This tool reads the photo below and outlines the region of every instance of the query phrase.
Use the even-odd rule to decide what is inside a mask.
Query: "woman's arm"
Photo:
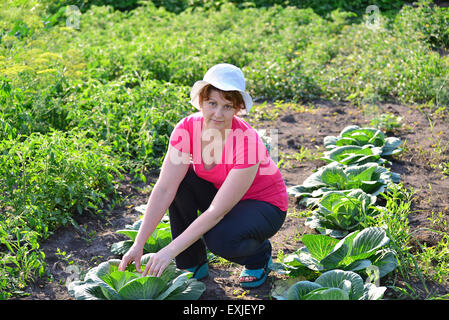
[[[204,212],[182,233],[167,246],[160,250],[157,255],[153,255],[148,264],[143,274],[147,274],[160,276],[165,268],[171,260],[195,242],[204,234],[216,225],[241,199],[247,191],[253,182],[257,172],[259,164],[243,169],[232,169],[215,196],[209,208]]]
[[[150,195],[142,223],[139,229],[138,234],[131,249],[124,256],[118,269],[123,271],[128,263],[135,261],[137,270],[140,271],[140,258],[142,254],[145,243],[154,231],[169,207],[173,200],[180,183],[185,176],[189,167],[190,158],[188,154],[180,152],[170,144],[162,166],[160,175]]]

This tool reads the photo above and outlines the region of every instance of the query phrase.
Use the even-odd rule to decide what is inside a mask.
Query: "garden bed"
[[[425,252],[427,248],[435,248],[442,239],[442,232],[447,233],[449,198],[449,169],[440,166],[449,161],[449,140],[447,136],[447,115],[415,106],[391,104],[364,105],[360,107],[348,104],[325,101],[316,101],[305,106],[265,103],[256,107],[252,116],[247,120],[255,128],[277,129],[281,170],[287,187],[301,184],[314,170],[326,163],[317,156],[323,151],[323,137],[330,135],[338,135],[343,128],[349,125],[369,126],[370,120],[382,113],[388,113],[402,117],[402,125],[390,134],[402,139],[404,151],[393,158],[391,170],[401,175],[401,181],[406,189],[413,189],[415,193],[412,204],[412,212],[409,217],[410,232],[413,236],[410,252]],[[82,216],[78,221],[79,227],[67,227],[58,230],[40,246],[45,253],[48,274],[23,290],[27,295],[18,299],[51,299],[66,300],[73,299],[67,291],[66,282],[76,277],[79,272],[97,265],[102,261],[113,258],[121,258],[111,253],[110,247],[114,242],[125,239],[115,231],[139,219],[140,215],[134,208],[146,203],[152,188],[145,188],[156,181],[157,174],[148,174],[148,183],[133,184],[126,177],[119,191],[126,200],[103,218]],[[256,289],[244,290],[237,284],[241,266],[221,261],[210,264],[210,276],[203,281],[206,285],[206,290],[201,298],[206,300],[259,299],[270,299],[270,293],[276,281],[288,278],[273,271],[265,284]],[[449,283],[445,280],[438,282],[436,272],[432,267],[432,263],[445,263],[448,270],[447,261],[433,261],[422,258],[419,262],[425,282],[420,281],[418,273],[414,279],[405,280],[396,272],[382,279],[383,285],[400,287],[413,286],[406,291],[415,298],[435,297],[449,294]],[[273,255],[290,253],[302,246],[300,238],[303,234],[315,232],[304,225],[307,208],[297,203],[291,195],[288,216],[282,228],[272,239]],[[384,298],[408,298],[389,287]],[[275,114],[273,118],[266,116]]]

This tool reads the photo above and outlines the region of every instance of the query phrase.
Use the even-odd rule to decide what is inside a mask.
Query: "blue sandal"
[[[241,287],[246,288],[255,288],[260,286],[265,282],[270,271],[270,267],[269,267],[272,263],[272,259],[271,256],[268,262],[265,266],[264,268],[258,269],[246,269],[246,268],[240,273],[240,277],[239,278]],[[252,280],[246,281],[245,278],[253,278]]]
[[[208,261],[206,261],[206,262],[190,268],[186,268],[186,270],[193,273],[193,278],[200,280],[206,278],[209,274]]]

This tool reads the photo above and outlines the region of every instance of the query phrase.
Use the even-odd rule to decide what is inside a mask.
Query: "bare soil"
[[[370,120],[374,115],[387,112],[403,117],[402,126],[389,134],[400,138],[404,143],[404,152],[394,158],[391,170],[401,174],[401,181],[406,188],[412,188],[415,192],[413,203],[414,213],[409,216],[411,230],[417,242],[422,245],[433,246],[441,239],[441,234],[430,230],[440,228],[440,231],[448,232],[449,184],[448,174],[443,173],[441,163],[449,161],[448,117],[438,113],[432,114],[417,107],[392,104],[383,104],[375,106],[359,107],[346,103],[337,103],[326,101],[317,101],[301,111],[287,107],[273,120],[267,119],[248,119],[254,128],[278,129],[278,142],[280,154],[292,155],[302,147],[308,149],[315,155],[323,151],[323,138],[328,135],[338,135],[342,129],[348,125],[368,126]],[[46,255],[48,274],[25,288],[27,295],[17,299],[48,300],[68,300],[73,299],[68,293],[65,282],[77,276],[76,270],[86,270],[107,259],[121,258],[110,253],[110,245],[126,238],[114,232],[139,219],[140,215],[134,208],[146,203],[152,188],[144,188],[156,181],[158,174],[150,173],[146,184],[132,184],[130,178],[125,179],[119,189],[125,200],[102,218],[87,216],[78,217],[79,229],[72,226],[59,229],[48,239],[42,243],[41,247]],[[242,267],[229,263],[211,263],[209,277],[203,280],[207,288],[201,299],[206,300],[249,300],[270,299],[270,293],[276,280],[286,279],[286,276],[271,272],[265,284],[255,289],[245,290],[240,287],[237,279]],[[282,228],[272,239],[274,261],[279,252],[290,253],[301,247],[300,236],[313,231],[304,227],[304,218],[296,213],[307,210],[290,197],[289,214]],[[281,169],[287,187],[302,184],[304,180],[326,162],[319,160],[286,160]],[[428,286],[440,294],[449,294],[449,286],[447,282],[438,284],[429,282]],[[430,220],[441,211],[446,227],[442,222],[435,226]],[[268,110],[274,105],[267,103]]]

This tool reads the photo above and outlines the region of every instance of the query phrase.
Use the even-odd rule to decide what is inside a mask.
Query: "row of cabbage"
[[[316,230],[318,234],[305,234],[301,240],[304,245],[295,252],[281,258],[279,263],[273,264],[273,269],[290,274],[304,274],[305,269],[311,271],[313,276],[320,275],[314,281],[304,280],[298,281],[290,286],[281,286],[273,291],[273,297],[280,300],[377,300],[383,297],[386,287],[379,286],[380,279],[395,269],[398,264],[396,254],[388,247],[389,239],[385,230],[376,224],[376,215],[380,213],[377,197],[393,184],[399,182],[400,176],[385,167],[392,155],[401,152],[401,140],[395,137],[386,137],[382,131],[374,128],[362,128],[356,125],[351,125],[343,129],[338,136],[326,136],[323,143],[327,150],[321,159],[329,163],[309,176],[302,185],[290,187],[288,193],[294,196],[303,204],[312,210],[311,216],[306,219],[305,224],[310,228]]]

